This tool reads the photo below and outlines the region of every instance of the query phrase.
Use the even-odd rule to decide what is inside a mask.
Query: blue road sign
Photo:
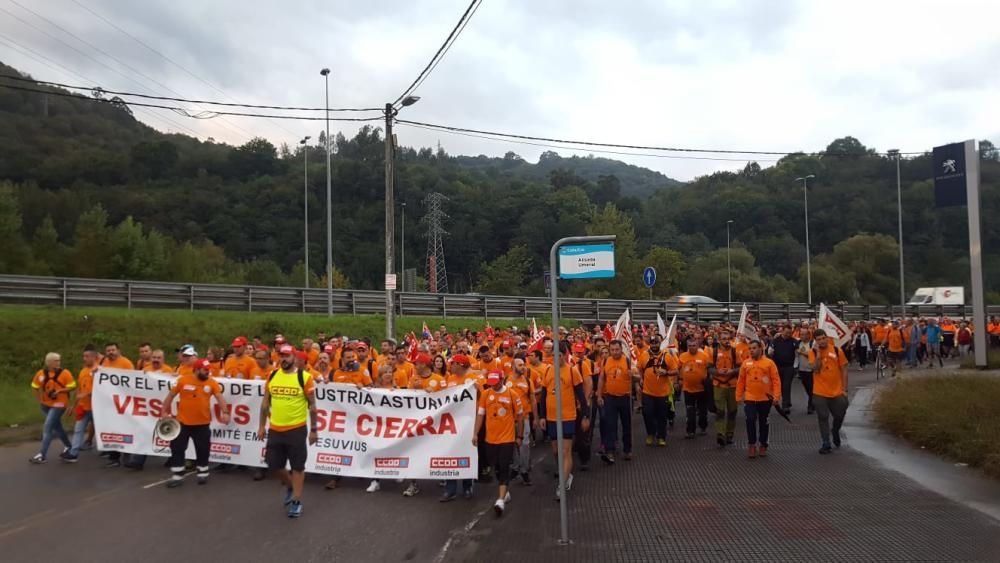
[[[656,276],[657,276],[655,268],[649,266],[644,269],[643,276],[643,281],[646,288],[652,288],[656,281]]]

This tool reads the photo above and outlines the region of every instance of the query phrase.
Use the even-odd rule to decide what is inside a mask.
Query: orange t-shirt
[[[210,377],[203,381],[194,376],[186,375],[178,377],[174,384],[174,388],[178,390],[177,394],[178,400],[176,411],[176,419],[184,425],[193,426],[210,424],[212,419],[211,406],[212,395],[223,392],[221,386],[215,379]]]
[[[194,372],[192,367],[188,365],[178,365],[175,370],[178,377],[185,376],[194,376]]]
[[[523,415],[523,407],[518,393],[505,386],[502,391],[497,391],[491,387],[483,392],[479,397],[478,414],[484,417],[484,422],[486,430],[485,439],[487,444],[501,444],[514,443],[516,438],[516,422],[518,417]]]
[[[271,374],[276,368],[275,366],[270,364],[263,368],[262,368],[254,361],[254,365],[246,379],[253,380],[267,380]]]
[[[504,354],[499,357],[500,368],[503,372],[505,376],[510,376],[513,371],[513,365],[514,357]]]
[[[829,398],[838,397],[846,393],[842,376],[842,368],[848,363],[845,355],[841,349],[829,344],[821,356],[821,366],[818,371],[814,370],[813,379],[813,394],[819,396]],[[816,359],[815,352],[810,352],[810,362],[815,363]]]
[[[69,406],[70,391],[76,388],[76,383],[68,370],[60,368],[59,370],[39,370],[35,375],[31,384],[32,389],[41,389],[41,404],[51,408],[65,408]],[[48,377],[45,376],[48,371]]]
[[[738,379],[739,361],[738,353],[732,346],[728,351],[720,345],[715,356],[715,365],[717,372],[713,379],[713,386],[723,388],[735,388]],[[719,371],[737,370],[731,375],[723,376],[718,373]],[[732,361],[735,357],[736,362]]]
[[[564,364],[560,370],[559,378],[561,398],[561,406],[560,410],[562,421],[574,421],[576,417],[576,398],[574,392],[575,385],[582,384],[582,377],[578,369]],[[553,369],[543,371],[542,380],[542,385],[546,390],[546,415],[551,420],[556,420],[556,400],[555,393],[556,377]]]
[[[533,407],[535,392],[535,387],[529,371],[522,375],[511,374],[508,378],[508,384],[518,395],[521,401],[524,412],[529,414],[533,412]]]
[[[445,388],[457,387],[467,382],[473,382],[477,383],[481,380],[478,376],[470,371],[464,375],[460,376],[449,372],[447,376],[445,376]]]
[[[234,354],[228,357],[225,361],[222,368],[222,373],[224,377],[233,377],[243,379],[249,379],[252,371],[256,364],[255,360],[249,356],[245,354],[239,357]]]
[[[987,328],[987,332],[992,335],[996,336],[1000,336],[1000,323],[990,323]]]
[[[320,351],[314,348],[310,348],[307,352],[307,361],[310,366],[314,366],[316,363],[320,354]]]
[[[130,360],[123,356],[119,356],[118,359],[113,361],[105,356],[100,362],[100,366],[121,369],[126,369],[130,370],[134,369],[134,365]]]
[[[415,370],[413,364],[405,362],[402,364],[394,363],[393,370],[394,368],[393,374],[395,386],[402,389],[408,388],[411,379],[416,376]]]
[[[436,373],[432,373],[426,377],[422,377],[418,375],[414,375],[409,381],[408,388],[411,389],[423,390],[429,392],[436,392],[446,388],[446,382],[443,376]]]
[[[741,365],[736,387],[736,401],[760,402],[781,399],[781,383],[776,364],[769,358],[762,356],[759,360],[748,359]]]
[[[78,394],[77,403],[80,409],[84,411],[92,411],[93,374],[90,368],[82,367],[77,377],[78,385]]]
[[[354,385],[359,387],[370,386],[373,381],[367,371],[362,369],[351,371],[339,369],[333,373],[331,381],[334,383],[342,383]]]
[[[884,344],[888,333],[888,327],[878,324],[872,328],[872,335],[874,342],[872,343],[876,346]]]
[[[683,391],[692,393],[705,391],[704,382],[708,374],[708,368],[711,363],[711,356],[703,350],[699,350],[693,354],[689,352],[685,352],[679,356],[678,360]]]
[[[888,333],[888,350],[895,353],[904,352],[903,341],[903,337],[902,332],[898,329],[892,328]]]
[[[334,372],[328,367],[327,369],[323,370],[314,367],[308,370],[315,380],[320,383],[325,383],[331,381],[331,377]]]
[[[643,374],[642,389],[642,394],[654,397],[667,397],[671,395],[673,389],[672,378],[668,375],[658,375],[655,367],[651,366],[645,369]],[[674,371],[678,369],[678,363],[677,358],[670,354],[665,354],[660,361],[665,365],[667,371]]]
[[[149,364],[145,366],[144,371],[147,373],[162,373],[170,375],[174,375],[174,368],[165,363],[161,363],[159,369],[154,368],[153,364],[149,362]]]
[[[604,388],[601,394],[613,396],[628,396],[631,392],[631,384],[632,380],[627,359],[624,353],[620,358],[616,359],[610,356],[605,360],[602,372],[604,375]]]

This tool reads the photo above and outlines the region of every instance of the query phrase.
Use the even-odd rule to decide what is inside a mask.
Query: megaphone
[[[178,437],[181,431],[181,424],[173,417],[165,417],[158,420],[155,427],[154,433],[157,439],[169,442]]]

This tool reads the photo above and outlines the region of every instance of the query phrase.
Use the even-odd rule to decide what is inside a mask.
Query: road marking
[[[152,483],[146,485],[142,487],[144,490],[164,484],[171,480],[172,476],[165,479]],[[189,472],[183,474],[181,478],[182,479],[186,478],[189,475],[193,474],[195,472]]]
[[[454,540],[458,538],[459,536],[468,534],[478,523],[487,512],[492,509],[492,506],[479,512],[468,522],[459,530],[452,533],[433,561],[433,563],[439,563],[443,562]]]
[[[12,528],[19,525],[18,530],[23,529],[26,525],[43,518],[55,512],[55,509],[47,509],[42,511],[14,521],[1,526],[0,528]],[[9,529],[3,532],[3,536],[14,531]]]
[[[0,538],[17,533],[26,529],[27,529],[27,524],[19,527],[0,532]]]

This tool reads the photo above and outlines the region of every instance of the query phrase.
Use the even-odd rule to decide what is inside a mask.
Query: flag
[[[747,305],[744,302],[741,314],[736,336],[741,340],[748,344],[753,341],[759,340],[759,335],[750,315]]]
[[[406,341],[408,342],[407,358],[410,362],[414,361],[419,353],[418,340],[413,332],[410,332],[406,337]]]
[[[608,322],[603,329],[603,336],[606,341],[610,342],[614,337],[614,332],[611,326],[610,322]]]
[[[491,326],[489,322],[486,323],[485,331],[487,335],[487,337],[491,340],[495,339],[495,331],[493,327]]]
[[[544,330],[539,330],[537,326],[534,317],[531,322],[531,339],[528,349],[529,353],[535,350],[540,350],[543,348],[543,344],[546,333]]]
[[[668,336],[667,329],[663,319],[657,311],[657,320],[658,332],[662,340],[666,341]]]
[[[852,334],[848,326],[831,311],[827,307],[824,303],[820,303],[818,318],[818,328],[823,329],[834,341],[838,347],[842,347],[850,341]]]
[[[632,334],[630,324],[630,312],[627,308],[619,318],[616,324],[615,331],[613,339],[622,341],[624,351],[629,354],[633,367],[637,360],[633,343]]]
[[[672,319],[670,326],[665,331],[663,341],[666,348],[676,353],[678,346],[676,335],[676,323],[677,315],[675,314]]]
[[[426,322],[423,322],[422,327],[422,336],[424,339],[428,339],[432,338],[432,334]]]

